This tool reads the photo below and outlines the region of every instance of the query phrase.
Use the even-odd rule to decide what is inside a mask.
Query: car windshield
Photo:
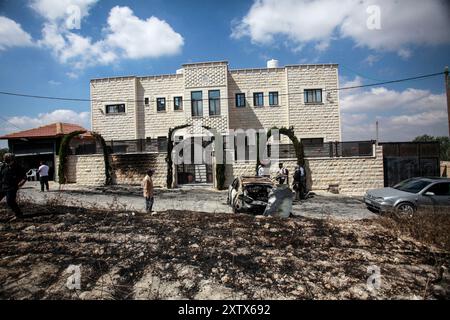
[[[417,180],[417,178],[411,178],[404,180],[400,182],[393,186],[393,188],[398,189],[408,183],[412,181]]]
[[[421,180],[412,179],[401,182],[394,187],[394,188],[401,191],[412,193],[417,193],[430,184],[431,184],[431,181]]]

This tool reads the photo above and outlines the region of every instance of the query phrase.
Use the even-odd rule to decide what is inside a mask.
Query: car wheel
[[[233,205],[232,206],[234,215],[235,214],[239,214],[240,212],[239,205],[238,207],[237,201],[237,199]]]
[[[408,217],[408,218],[412,217],[415,211],[415,209],[413,205],[409,203],[400,203],[396,208],[396,215],[401,218],[404,217]]]

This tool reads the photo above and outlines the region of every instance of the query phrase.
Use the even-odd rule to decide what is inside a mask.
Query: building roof
[[[298,68],[329,67],[336,67],[340,66],[336,63],[316,63],[314,64],[293,64],[272,68],[263,67],[259,68],[247,68],[229,69],[229,72],[254,71],[269,70],[267,71],[278,70],[283,70],[287,68]],[[101,78],[94,78],[89,81],[93,82],[117,79],[125,79],[140,78],[138,79],[147,78],[152,78],[174,76],[180,77],[184,74],[178,74],[174,73],[172,74],[149,75],[143,76],[138,76],[134,75],[122,76],[109,77]],[[203,66],[212,65],[229,65],[227,60],[222,61],[209,61],[189,63],[182,64],[182,68],[189,67]]]
[[[76,131],[87,131],[86,129],[80,126],[75,124],[66,123],[62,123],[58,122],[60,123],[55,123],[47,125],[32,129],[26,130],[5,135],[0,137],[0,139],[10,139],[31,138],[45,138],[62,136],[70,133]]]

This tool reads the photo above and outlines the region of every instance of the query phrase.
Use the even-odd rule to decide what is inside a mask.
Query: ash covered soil
[[[152,215],[138,213],[83,209],[64,206],[47,208],[36,204],[26,206],[26,212],[34,214],[20,221],[7,222],[9,216],[3,204],[0,208],[0,299],[265,299],[423,299],[448,298],[448,274],[441,271],[450,265],[450,252],[425,245],[412,239],[397,235],[372,220],[350,221],[296,217],[286,219],[227,214],[174,211],[167,211]],[[66,269],[71,265],[81,265],[81,289],[69,290],[65,285],[71,274]],[[378,289],[370,290],[366,284],[370,274],[367,268],[374,265],[380,268],[381,281]]]

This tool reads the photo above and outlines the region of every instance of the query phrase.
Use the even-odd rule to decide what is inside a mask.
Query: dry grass
[[[433,212],[430,210],[422,210],[421,212],[417,212],[411,217],[399,217],[393,214],[387,215],[378,220],[381,225],[396,233],[408,236],[425,243],[430,244],[450,252],[450,213],[444,212]]]

